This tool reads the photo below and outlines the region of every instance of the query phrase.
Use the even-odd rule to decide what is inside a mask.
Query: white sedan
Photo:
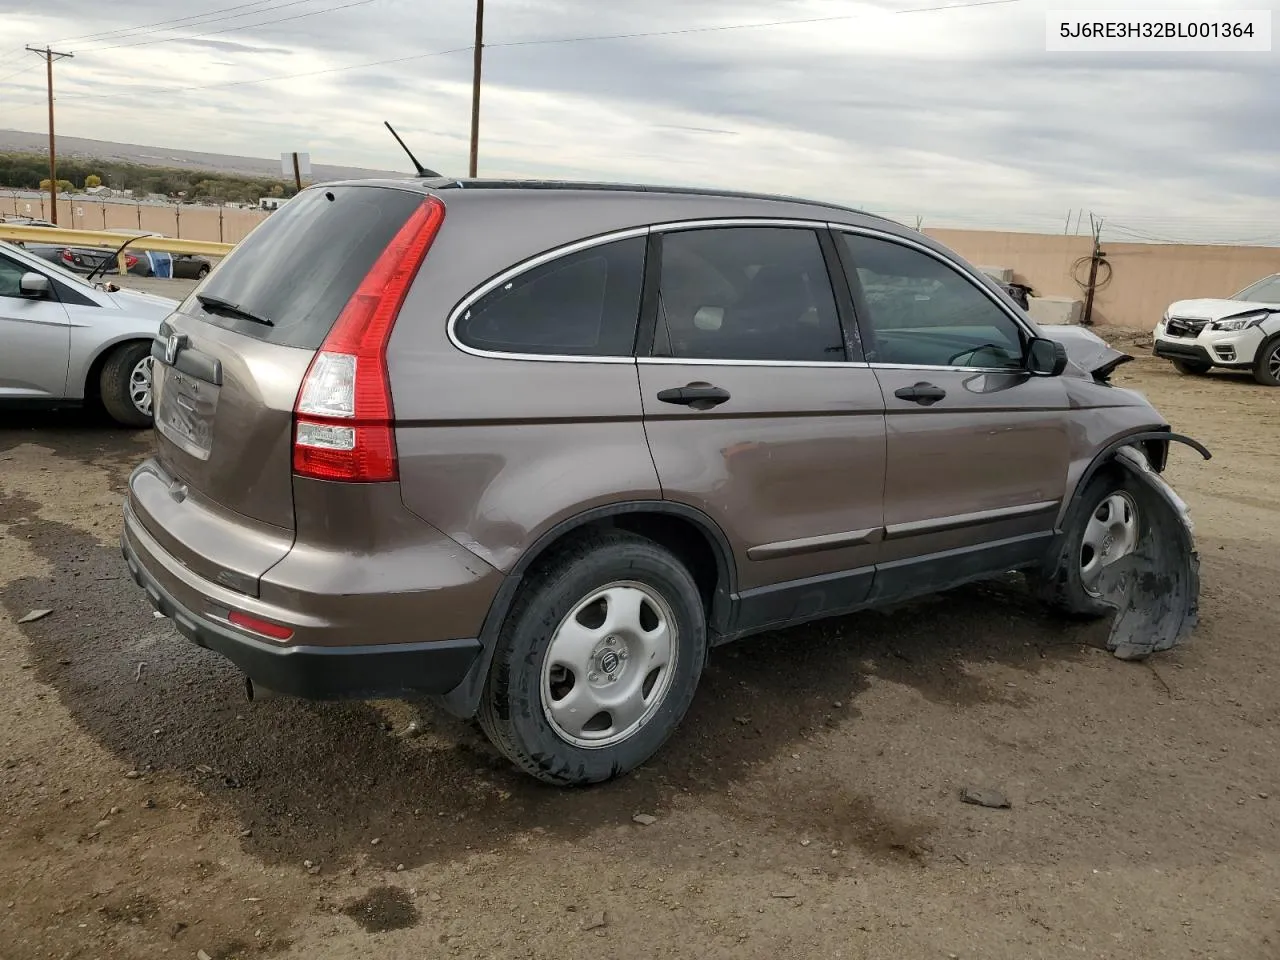
[[[109,284],[93,284],[12,244],[0,242],[0,407],[54,407],[99,402],[114,420],[129,427],[146,427],[152,423],[151,350],[161,322],[178,306],[175,300],[120,290]]]
[[[1251,371],[1259,384],[1280,387],[1280,274],[1274,274],[1225,299],[1193,299],[1173,303],[1155,328],[1153,350],[1156,356],[1170,359],[1181,374],[1203,374],[1215,367]]]

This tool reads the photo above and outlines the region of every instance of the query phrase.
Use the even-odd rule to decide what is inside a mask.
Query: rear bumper
[[[280,693],[311,699],[389,696],[408,693],[445,694],[461,683],[482,649],[478,640],[469,638],[425,642],[342,646],[290,645],[255,639],[226,624],[197,613],[179,601],[148,568],[161,562],[151,552],[157,545],[144,530],[140,529],[126,508],[126,521],[121,542],[122,552],[133,580],[145,591],[153,607],[170,619],[185,638],[230,660],[257,686]]]

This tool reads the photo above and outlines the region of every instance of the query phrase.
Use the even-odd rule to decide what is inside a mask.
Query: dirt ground
[[[750,640],[715,652],[692,712],[665,751],[637,774],[597,789],[562,792],[509,771],[471,726],[407,704],[318,705],[278,699],[247,703],[234,671],[157,620],[126,574],[117,547],[122,486],[150,436],[117,431],[86,415],[7,419],[0,433],[0,955],[4,958],[262,957],[853,958],[1274,958],[1280,955],[1280,649],[1273,638],[1280,609],[1280,509],[1276,506],[1280,394],[1236,375],[1184,378],[1145,356],[1120,370],[1116,382],[1144,390],[1176,426],[1213,448],[1209,463],[1177,447],[1167,474],[1192,508],[1202,557],[1203,621],[1189,644],[1142,664],[1121,663],[1100,650],[1106,626],[1065,625],[1045,616],[1016,583],[972,587],[888,613],[872,613]],[[995,810],[959,802],[966,785],[1003,790],[1013,807]],[[15,621],[39,608],[53,612],[25,625]]]

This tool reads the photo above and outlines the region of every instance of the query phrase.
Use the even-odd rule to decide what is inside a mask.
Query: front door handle
[[[730,394],[727,390],[707,383],[695,382],[682,387],[664,389],[658,392],[657,399],[663,402],[688,406],[697,409],[708,409],[730,400]]]
[[[937,402],[946,396],[946,390],[927,382],[918,382],[911,386],[899,388],[895,392],[895,396],[900,399],[914,402],[927,406]]]

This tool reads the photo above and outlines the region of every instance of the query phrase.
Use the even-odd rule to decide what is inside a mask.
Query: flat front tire
[[[482,727],[497,749],[525,772],[557,786],[599,783],[628,772],[655,755],[678,725],[692,701],[706,654],[706,628],[703,601],[691,574],[673,554],[649,540],[627,533],[611,531],[577,539],[538,567],[523,586],[500,633],[479,712]]]

